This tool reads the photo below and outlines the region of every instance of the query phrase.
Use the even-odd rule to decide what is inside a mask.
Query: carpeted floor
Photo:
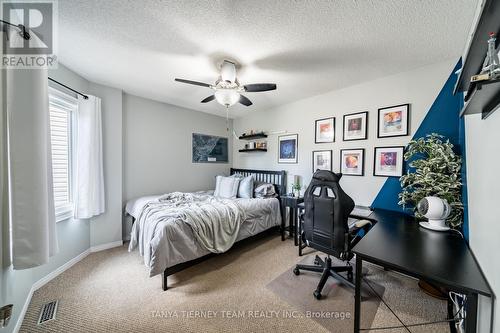
[[[35,292],[21,328],[21,332],[248,332],[329,332],[321,322],[300,314],[304,307],[290,304],[267,286],[288,271],[292,274],[291,267],[300,260],[292,241],[281,242],[280,237],[272,236],[244,245],[169,277],[169,291],[161,291],[161,277],[148,278],[148,273],[137,252],[128,253],[125,246],[92,254]],[[416,281],[392,272],[384,272],[373,266],[368,277],[370,281],[384,288],[384,298],[406,324],[446,318],[446,303],[431,298],[419,290]],[[55,299],[60,301],[56,319],[40,326],[36,324],[42,304]],[[398,321],[381,302],[373,319],[372,327],[398,325]],[[448,332],[446,323],[431,326],[411,328],[411,332]],[[407,331],[402,328],[382,331],[394,333]],[[296,289],[304,287],[297,283]],[[306,299],[304,305],[312,300]],[[337,329],[332,331],[342,333]]]

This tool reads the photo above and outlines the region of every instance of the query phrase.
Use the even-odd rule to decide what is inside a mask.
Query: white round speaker
[[[438,197],[433,196],[429,196],[422,199],[417,205],[418,212],[428,219],[428,222],[419,222],[420,226],[429,229],[439,231],[445,231],[450,229],[445,223],[451,212],[451,207],[446,200]]]

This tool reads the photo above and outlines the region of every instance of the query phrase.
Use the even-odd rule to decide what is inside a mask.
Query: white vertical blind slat
[[[72,134],[71,127],[71,118],[72,112],[76,110],[77,106],[76,102],[67,101],[54,94],[49,94],[49,104],[51,135],[53,173],[53,186],[55,206],[56,208],[69,205],[71,202],[71,175],[70,171],[71,165],[71,138]]]

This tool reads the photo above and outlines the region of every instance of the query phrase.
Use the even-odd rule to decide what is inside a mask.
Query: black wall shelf
[[[267,152],[267,149],[261,148],[254,148],[250,149],[240,149],[239,152]]]
[[[263,132],[259,133],[256,133],[247,135],[243,135],[238,138],[241,140],[253,140],[267,138],[268,136]]]
[[[500,1],[496,0],[486,0],[481,15],[479,19],[473,36],[471,40],[465,60],[455,88],[455,93],[461,91],[467,92],[465,99],[467,103],[461,112],[461,116],[468,114],[482,113],[483,120],[497,109],[500,97],[500,80],[487,81],[469,82],[472,76],[478,74],[481,70],[487,51],[487,43],[490,32],[497,33],[496,47],[500,42]]]
[[[485,119],[497,109],[500,105],[500,79],[491,81],[479,82],[475,85],[475,88],[468,99],[468,101],[462,110],[460,116],[469,114],[473,114],[482,113],[482,119]]]

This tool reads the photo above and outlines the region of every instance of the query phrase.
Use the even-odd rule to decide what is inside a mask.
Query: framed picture
[[[409,134],[409,104],[404,104],[388,107],[378,109],[378,132],[377,137],[379,138],[401,136],[405,136]]]
[[[315,121],[315,143],[330,143],[335,141],[335,117],[320,119]]]
[[[228,138],[202,134],[192,133],[192,163],[228,163]]]
[[[314,151],[312,152],[313,156],[313,174],[317,169],[323,170],[327,170],[332,171],[332,150],[325,150],[321,151]]]
[[[278,137],[279,143],[279,150],[278,163],[298,163],[298,134],[293,134],[291,135],[284,135]]]
[[[363,140],[367,140],[367,128],[368,112],[360,112],[358,113],[348,114],[343,116],[343,141]]]
[[[397,146],[395,147],[375,147],[374,154],[374,176],[395,177],[401,177],[403,173],[404,150],[404,146]]]
[[[344,175],[360,176],[364,176],[364,151],[363,147],[358,149],[342,149],[340,152],[340,159],[341,163],[340,168],[340,172]]]

